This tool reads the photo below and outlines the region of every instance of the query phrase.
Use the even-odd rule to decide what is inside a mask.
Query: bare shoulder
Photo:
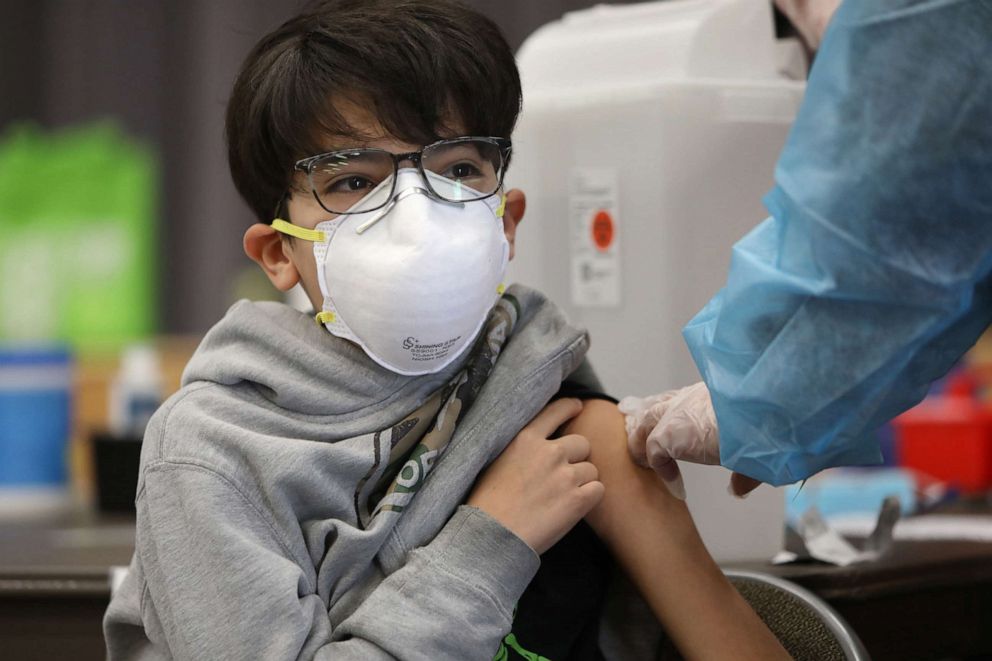
[[[684,503],[672,497],[658,476],[651,470],[635,463],[628,450],[625,420],[617,405],[605,400],[585,400],[582,412],[565,427],[565,433],[582,435],[588,439],[590,444],[589,461],[595,465],[599,473],[599,478],[606,487],[607,495],[601,505],[587,516],[587,520],[596,528],[599,522],[604,529],[611,527],[622,513],[630,511],[634,502],[643,503],[653,509],[661,507],[671,509],[665,520],[671,525],[673,515],[683,524],[691,524]],[[608,521],[597,521],[605,517]]]
[[[638,468],[630,458],[627,447],[627,438],[624,417],[614,403],[599,399],[591,399],[583,401],[583,410],[566,427],[564,431],[570,434],[578,434],[584,436],[589,440],[591,448],[589,460],[600,470],[602,477],[619,472],[624,472]]]
[[[580,414],[573,419],[566,427],[566,432],[589,436],[591,432],[597,436],[602,434],[617,435],[622,435],[625,443],[626,434],[623,414],[618,410],[617,405],[609,401],[600,399],[589,399],[583,401],[583,408]]]

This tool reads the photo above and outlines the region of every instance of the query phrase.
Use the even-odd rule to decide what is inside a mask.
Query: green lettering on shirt
[[[509,657],[509,651],[507,645],[523,658],[529,661],[550,661],[550,659],[535,653],[523,649],[511,631],[504,639],[501,643],[499,649],[494,657],[494,661],[508,661]]]

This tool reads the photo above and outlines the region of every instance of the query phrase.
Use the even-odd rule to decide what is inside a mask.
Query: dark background
[[[304,3],[298,0],[5,0],[0,5],[0,135],[12,121],[32,120],[49,129],[109,117],[115,118],[130,135],[154,146],[159,154],[162,175],[159,222],[159,329],[166,333],[202,333],[218,319],[235,297],[235,282],[249,264],[241,249],[241,236],[253,218],[230,182],[223,143],[223,112],[237,69],[249,49],[263,35],[294,14]],[[468,4],[496,20],[515,50],[534,29],[568,12],[599,4],[594,0],[466,0]]]

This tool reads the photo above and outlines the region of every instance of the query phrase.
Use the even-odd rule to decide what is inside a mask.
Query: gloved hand
[[[636,463],[656,471],[676,498],[685,499],[685,490],[677,460],[689,461],[694,463],[716,465],[720,463],[719,436],[715,415],[707,387],[701,382],[684,388],[646,397],[625,397],[619,404],[619,409],[625,416],[629,452]],[[759,481],[734,472],[728,489],[734,496],[743,497],[759,485]]]

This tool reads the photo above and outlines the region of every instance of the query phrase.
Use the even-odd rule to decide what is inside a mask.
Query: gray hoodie
[[[461,369],[458,363],[435,375],[404,377],[382,369],[353,344],[330,335],[307,316],[281,304],[238,302],[208,334],[186,369],[182,389],[155,414],[145,436],[138,487],[136,549],[128,574],[106,612],[104,626],[110,659],[491,659],[510,628],[514,605],[538,569],[539,557],[522,541],[482,511],[462,504],[478,474],[545,404],[581,362],[588,345],[586,333],[570,326],[557,309],[538,293],[515,285],[510,291],[520,301],[520,317],[489,378],[420,489],[400,516],[379,518],[363,527],[355,502],[356,487],[383,450],[378,433],[419,407]]]

